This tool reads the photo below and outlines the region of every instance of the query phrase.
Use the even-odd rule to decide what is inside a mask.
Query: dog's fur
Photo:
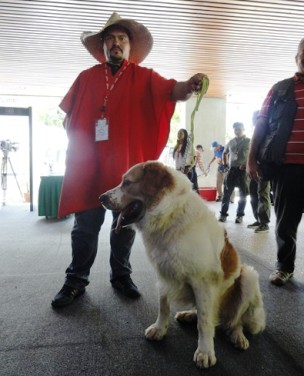
[[[146,329],[145,336],[151,340],[161,340],[166,334],[169,322],[170,302],[177,302],[189,310],[178,312],[175,317],[178,321],[187,322],[196,318],[199,336],[197,349],[194,354],[194,361],[199,368],[206,368],[216,363],[214,344],[215,327],[218,325],[224,328],[232,343],[237,347],[244,350],[248,348],[249,343],[243,332],[244,327],[253,335],[265,329],[265,314],[260,290],[258,273],[250,266],[240,263],[237,251],[229,241],[223,225],[219,223],[202,198],[192,190],[191,183],[185,175],[154,160],[133,166],[124,176],[120,185],[102,195],[100,199],[104,206],[115,211],[121,211],[122,227],[129,218],[124,218],[124,207],[130,207],[135,200],[142,202],[144,209],[135,220],[137,228],[141,231],[147,253],[158,274],[160,286],[159,311],[156,322]]]

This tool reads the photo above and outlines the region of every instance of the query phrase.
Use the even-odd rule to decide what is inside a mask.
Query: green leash
[[[196,104],[194,109],[191,114],[191,129],[190,133],[191,151],[191,164],[194,164],[194,121],[195,115],[199,108],[199,106],[203,97],[206,93],[208,89],[209,85],[209,80],[207,76],[205,76],[202,80],[202,87],[200,92],[196,92],[195,94],[197,97]]]

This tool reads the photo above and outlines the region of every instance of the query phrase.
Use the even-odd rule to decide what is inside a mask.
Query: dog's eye
[[[123,187],[125,187],[130,186],[132,182],[129,180],[124,180],[123,183]]]

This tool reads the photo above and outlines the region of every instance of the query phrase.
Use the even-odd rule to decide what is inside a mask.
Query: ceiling
[[[147,25],[154,38],[154,47],[149,56],[141,65],[153,68],[165,77],[185,80],[197,72],[206,72],[211,80],[207,96],[222,98],[233,101],[251,101],[264,97],[271,84],[294,74],[296,68],[294,58],[299,40],[304,36],[304,10],[303,1],[248,1],[236,0],[220,1],[214,0],[208,1],[174,0],[143,1],[121,0],[114,1],[86,0],[0,0],[0,96],[18,95],[63,96],[80,71],[97,63],[82,45],[79,38],[82,31],[97,31],[101,29],[113,11],[117,11],[123,18],[132,18]]]

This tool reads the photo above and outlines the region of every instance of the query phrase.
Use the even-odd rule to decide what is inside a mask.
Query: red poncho
[[[119,184],[123,173],[136,163],[157,159],[166,144],[169,133],[170,123],[175,107],[175,102],[168,100],[176,81],[164,79],[152,70],[130,63],[110,92],[106,108],[106,114],[109,124],[109,140],[95,142],[95,123],[101,117],[103,102],[106,92],[104,63],[97,65],[80,73],[67,94],[59,105],[70,117],[69,123],[66,128],[69,141],[66,160],[66,172],[64,176],[58,215],[62,216],[100,206],[98,199],[100,194]],[[110,72],[108,76],[110,87],[119,72],[113,77]]]

